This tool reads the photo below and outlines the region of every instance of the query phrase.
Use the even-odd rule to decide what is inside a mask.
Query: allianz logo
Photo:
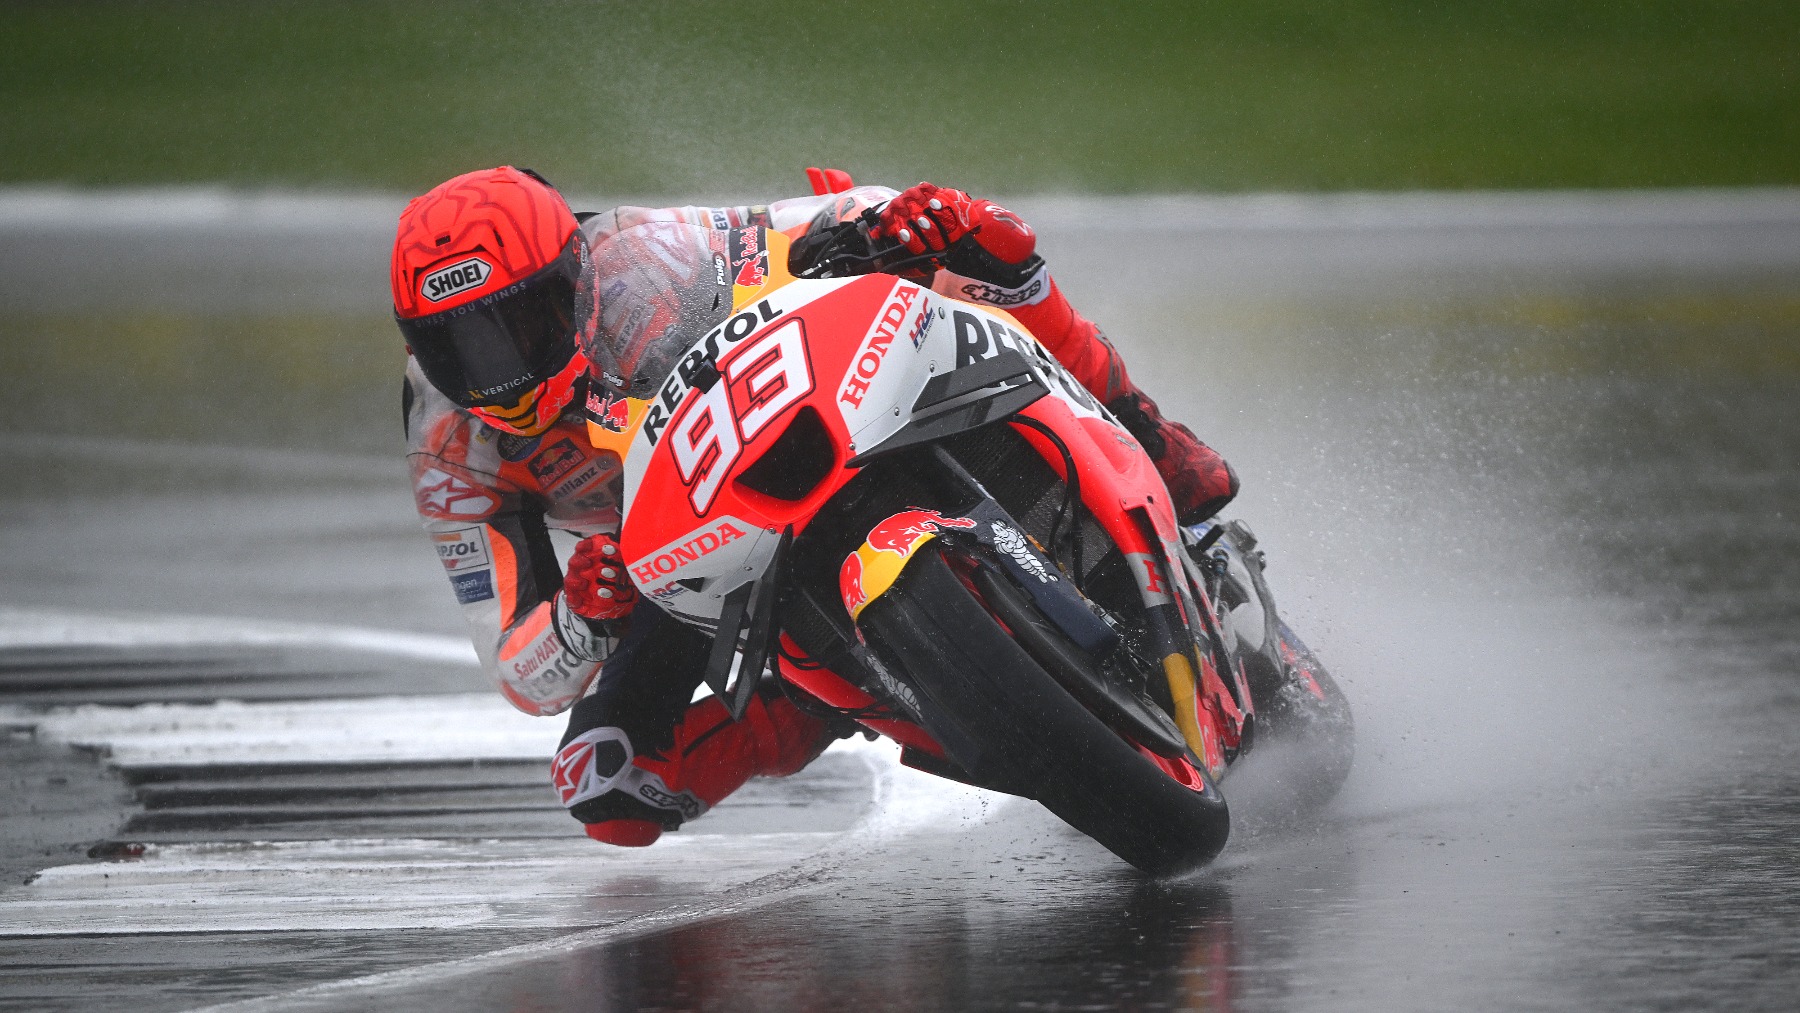
[[[492,268],[488,263],[478,258],[470,258],[437,270],[425,276],[421,286],[421,295],[429,301],[438,302],[450,296],[482,285],[491,276]]]

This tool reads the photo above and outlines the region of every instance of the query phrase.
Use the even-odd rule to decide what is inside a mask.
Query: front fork
[[[1254,708],[1243,671],[1231,655],[1201,572],[1184,549],[1159,537],[1147,508],[1128,511],[1145,546],[1156,550],[1137,555],[1135,562],[1148,568],[1146,580],[1140,582],[1151,633],[1160,657],[1176,720],[1195,755],[1201,758],[1213,779],[1222,776],[1227,765],[1252,746],[1255,732]]]
[[[1171,696],[1174,721],[1189,749],[1216,781],[1228,764],[1251,746],[1254,736],[1254,712],[1243,669],[1232,662],[1201,575],[1177,539],[1161,539],[1146,507],[1132,507],[1113,517],[1095,517],[1132,565],[1146,567],[1138,583],[1145,608],[1147,629]],[[980,482],[940,446],[932,447],[934,461],[944,476],[970,498],[966,509],[1004,513]],[[1045,607],[1053,602],[1038,601],[1053,621],[1061,618]],[[1082,639],[1075,630],[1065,630],[1075,641]],[[1091,621],[1091,615],[1083,608],[1076,610]]]

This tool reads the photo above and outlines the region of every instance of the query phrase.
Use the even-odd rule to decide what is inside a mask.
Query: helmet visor
[[[525,280],[449,310],[416,318],[397,318],[400,330],[429,381],[450,400],[461,407],[512,405],[542,381],[556,375],[574,355],[580,331],[594,326],[594,288],[587,245],[577,230],[554,261]]]

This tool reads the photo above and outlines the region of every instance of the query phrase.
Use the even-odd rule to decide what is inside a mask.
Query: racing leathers
[[[701,682],[710,645],[705,634],[674,621],[648,596],[630,613],[619,641],[570,620],[555,600],[564,579],[549,533],[617,535],[621,516],[621,462],[588,444],[584,419],[571,411],[536,438],[498,433],[438,393],[409,360],[405,389],[408,455],[417,505],[471,628],[482,663],[512,705],[535,716],[573,710],[551,773],[562,802],[596,840],[640,846],[708,810],[754,775],[789,775],[808,764],[835,736],[824,720],[803,712],[769,682],[759,688],[742,720],[734,722],[713,697],[690,703]],[[697,333],[725,319],[732,305],[732,283],[724,265],[736,230],[766,226],[799,238],[810,229],[835,225],[895,196],[885,187],[857,187],[842,193],[786,200],[764,207],[618,208],[582,221],[598,275],[602,337],[622,361],[637,362],[673,333]],[[979,279],[939,269],[928,281],[941,294],[1005,308],[1026,325],[1094,393],[1110,403],[1136,394],[1112,345],[1068,304],[1040,258]],[[1236,490],[1225,462],[1188,436],[1217,465],[1201,477],[1221,502]],[[657,376],[655,362],[638,363]]]

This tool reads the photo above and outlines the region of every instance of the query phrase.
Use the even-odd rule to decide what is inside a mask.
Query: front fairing
[[[589,405],[590,431],[597,445],[610,444],[623,458],[624,512],[620,544],[633,580],[643,593],[679,618],[702,627],[716,624],[731,592],[763,575],[783,536],[802,533],[821,507],[857,473],[851,459],[879,450],[909,426],[928,384],[947,373],[1015,354],[1050,394],[1024,410],[1092,451],[1082,454],[1082,497],[1128,553],[1159,554],[1176,544],[1173,519],[1153,470],[1134,443],[1086,390],[1006,313],[949,298],[892,275],[868,275],[843,279],[797,280],[784,272],[785,236],[768,232],[768,259],[755,261],[762,284],[734,286],[734,311],[721,324],[691,336],[686,350],[652,396]],[[805,454],[830,456],[809,470],[819,481],[776,497],[746,473],[766,457],[788,463]],[[1060,472],[1063,460],[1049,445],[1028,431],[1025,435]],[[1109,520],[1125,511],[1138,512],[1150,529]],[[815,431],[810,442],[791,438],[803,416]]]

